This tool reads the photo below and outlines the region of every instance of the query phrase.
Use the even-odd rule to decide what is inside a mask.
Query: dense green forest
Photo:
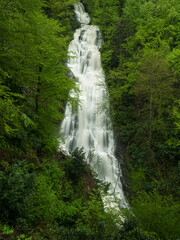
[[[84,154],[82,149],[76,149],[71,158],[64,155],[58,151],[58,129],[63,117],[65,102],[70,101],[75,108],[78,103],[78,99],[71,98],[69,94],[71,89],[78,93],[76,85],[70,74],[66,65],[68,58],[67,53],[70,40],[75,29],[79,27],[73,12],[73,0],[0,0],[0,239],[53,240],[59,239],[106,240],[178,240],[180,236],[180,205],[179,201],[180,187],[180,143],[179,139],[180,131],[180,83],[180,0],[81,0],[92,19],[92,24],[98,25],[101,29],[103,42],[101,50],[103,67],[105,72],[110,104],[110,113],[117,139],[124,148],[124,158],[123,171],[126,184],[124,188],[131,207],[130,210],[104,209],[101,195],[107,193],[107,185],[99,181],[88,165],[84,161]]]

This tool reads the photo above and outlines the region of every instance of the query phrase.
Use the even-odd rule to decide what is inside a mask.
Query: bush
[[[30,217],[30,214],[33,202],[33,198],[35,193],[34,189],[35,185],[35,174],[31,172],[31,165],[24,161],[16,162],[10,166],[7,163],[4,171],[0,171],[0,212],[1,220],[5,219],[10,223],[16,224],[21,226],[25,226]]]
[[[100,192],[96,190],[95,192],[91,194],[90,198],[84,205],[81,210],[76,226],[79,234],[82,234],[82,238],[78,238],[80,239],[107,240],[120,239],[120,227],[122,219],[121,216],[122,216],[121,212],[117,209],[116,208],[106,207],[106,211],[100,195]],[[108,203],[105,204],[108,205]]]
[[[69,196],[73,194],[73,190],[65,175],[65,173],[63,169],[57,161],[54,160],[50,162],[47,161],[42,164],[37,178],[36,187],[36,194],[33,200],[34,204],[33,205],[33,222],[35,223],[39,222],[40,223],[46,223],[51,224],[56,221],[60,224],[68,225],[69,223],[73,223],[74,218],[79,211],[81,204],[81,202],[78,198],[71,202],[70,199],[72,198]]]
[[[177,239],[180,235],[180,216],[179,214],[180,204],[174,201],[172,197],[173,196],[166,196],[166,197],[159,195],[159,194],[155,189],[154,191],[150,193],[142,192],[139,193],[136,198],[133,199],[132,204],[132,208],[134,213],[137,218],[137,220],[142,228],[144,230],[150,232],[154,232],[161,238],[159,239],[169,240],[173,240]]]
[[[79,149],[77,148],[72,152],[71,157],[66,158],[65,163],[64,161],[63,166],[65,170],[67,177],[73,181],[75,183],[79,182],[78,181],[81,177],[85,171],[86,163],[84,162],[85,158],[85,153],[83,152],[83,148]]]

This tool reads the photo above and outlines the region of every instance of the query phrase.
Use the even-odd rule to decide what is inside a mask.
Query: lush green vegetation
[[[129,240],[175,240],[180,237],[179,192],[179,153],[180,109],[179,90],[180,66],[180,14],[180,0],[82,0],[91,16],[93,24],[100,25],[104,42],[101,50],[103,66],[105,71],[113,124],[125,149],[126,175],[128,186],[126,190],[133,213],[115,210],[111,208],[104,209],[100,193],[103,183],[98,184],[88,165],[84,163],[84,155],[82,150],[75,150],[71,158],[57,152],[58,146],[58,126],[63,117],[64,103],[70,100],[75,106],[78,100],[70,98],[69,93],[71,89],[77,90],[73,79],[69,78],[69,72],[66,66],[67,58],[67,48],[73,32],[77,26],[72,9],[73,0],[17,0],[9,1],[0,0],[0,239],[37,240],[49,239],[54,240],[62,239],[81,240],[112,240],[116,239]],[[126,216],[123,222],[121,215]]]
[[[95,180],[88,165],[84,163],[84,153],[80,150],[76,149],[71,158],[58,154],[52,159],[44,158],[43,162],[33,161],[35,162],[19,159],[13,159],[10,164],[7,161],[1,162],[0,179],[0,203],[1,207],[0,212],[0,235],[1,239],[14,239],[39,240],[50,239],[54,240],[59,239],[85,239],[90,240],[94,239],[101,240],[122,239],[127,240],[132,239],[153,240],[157,239],[154,233],[142,231],[132,216],[128,216],[125,222],[122,222],[123,213],[119,210],[114,210],[107,205],[105,210],[101,198],[102,190],[98,188]]]
[[[180,91],[179,87],[180,77],[179,72],[180,64],[180,35],[179,31],[180,23],[180,2],[177,0],[143,0],[139,1],[133,0],[93,0],[94,4],[88,0],[82,0],[86,7],[93,17],[92,22],[101,28],[104,43],[101,49],[102,55],[102,60],[109,92],[109,98],[113,123],[121,143],[125,145],[125,151],[126,173],[128,184],[126,191],[129,193],[129,199],[139,223],[144,230],[155,232],[162,239],[176,239],[180,236],[179,227],[179,206],[178,204],[180,195],[179,182],[180,177],[179,158],[180,154],[179,141],[179,95]]]
[[[73,80],[67,77],[67,69],[65,65],[67,58],[67,47],[71,36],[70,27],[70,12],[71,10],[69,6],[71,2],[63,1],[58,2],[50,1],[45,2],[41,0],[27,1],[0,1],[0,23],[1,27],[0,48],[0,60],[1,64],[0,75],[0,125],[1,129],[0,136],[1,141],[0,145],[2,149],[15,150],[23,147],[23,150],[34,150],[43,152],[52,151],[57,147],[57,125],[62,118],[61,110],[63,110],[63,102],[69,98],[68,92],[75,87]],[[53,18],[48,18],[44,11],[48,12],[49,15],[53,15]],[[62,22],[55,19],[62,19]],[[69,35],[65,34],[69,31]]]

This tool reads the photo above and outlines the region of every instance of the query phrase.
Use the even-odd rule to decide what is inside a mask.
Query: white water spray
[[[74,4],[77,19],[81,24],[81,28],[77,29],[74,35],[74,37],[69,46],[69,56],[71,57],[68,63],[68,66],[78,81],[80,92],[80,105],[77,114],[73,114],[70,104],[67,104],[65,113],[65,117],[61,127],[61,133],[63,133],[65,140],[65,144],[60,143],[69,153],[76,148],[83,148],[88,162],[94,170],[95,167],[99,177],[99,178],[106,182],[112,183],[109,192],[114,194],[116,199],[118,200],[121,207],[127,207],[127,205],[122,188],[122,184],[120,180],[121,175],[121,169],[115,156],[114,139],[111,125],[109,120],[106,115],[104,110],[99,111],[98,108],[107,96],[106,88],[102,86],[105,85],[104,73],[101,64],[101,56],[99,50],[101,43],[99,28],[97,26],[89,25],[90,19],[89,15],[85,11],[84,6],[80,3]]]

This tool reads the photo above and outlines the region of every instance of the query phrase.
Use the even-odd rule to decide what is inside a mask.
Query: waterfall
[[[69,45],[69,54],[70,58],[68,64],[69,69],[71,70],[77,80],[80,91],[80,104],[77,114],[73,114],[71,105],[68,103],[66,107],[64,119],[61,126],[61,133],[64,135],[65,143],[60,145],[70,153],[76,148],[84,148],[84,150],[88,163],[97,171],[99,178],[106,182],[111,183],[110,191],[109,192],[114,194],[119,201],[119,205],[122,207],[127,207],[127,203],[124,196],[120,179],[121,175],[121,170],[115,155],[114,138],[111,123],[104,109],[99,110],[100,107],[105,99],[107,99],[107,92],[105,86],[105,79],[103,70],[101,64],[101,56],[99,50],[101,46],[101,41],[99,28],[97,26],[89,25],[90,21],[90,17],[85,11],[84,6],[80,2],[74,4],[75,12],[78,20],[81,24],[81,28],[77,29],[74,34],[74,38]]]

